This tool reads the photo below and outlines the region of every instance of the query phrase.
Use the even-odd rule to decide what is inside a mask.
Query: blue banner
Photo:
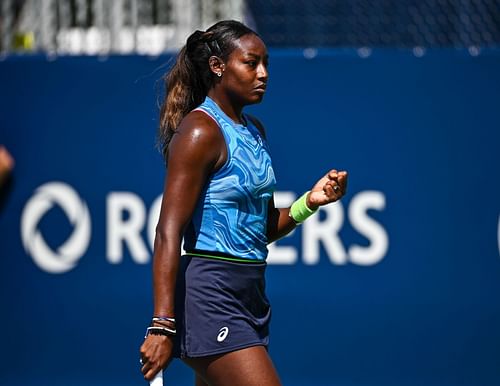
[[[284,385],[500,385],[500,108],[500,51],[483,51],[477,56],[454,50],[431,51],[418,58],[409,51],[381,50],[358,55],[353,50],[271,50],[269,87],[263,103],[249,108],[266,126],[278,183],[276,202],[286,207],[332,167],[349,171],[349,192],[342,201],[324,208],[291,234],[270,246],[267,289],[273,308],[270,351]],[[9,57],[0,62],[0,141],[16,159],[12,178],[2,189],[0,207],[0,260],[3,349],[0,355],[0,384],[9,386],[50,385],[142,385],[138,351],[152,311],[151,268],[153,236],[158,216],[165,171],[161,157],[154,145],[163,74],[171,57],[52,58],[36,57]],[[193,385],[191,371],[177,360],[165,373],[167,385]]]

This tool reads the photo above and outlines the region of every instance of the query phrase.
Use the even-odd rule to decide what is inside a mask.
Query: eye
[[[253,68],[255,68],[257,66],[257,62],[254,60],[249,60],[251,61],[247,61],[246,64]]]

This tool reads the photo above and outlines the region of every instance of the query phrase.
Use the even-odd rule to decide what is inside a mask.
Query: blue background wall
[[[350,171],[348,195],[273,247],[274,263],[268,267],[268,294],[274,306],[271,352],[285,385],[500,385],[500,261],[499,250],[500,178],[500,52],[487,51],[476,57],[454,50],[432,51],[417,59],[408,51],[376,51],[365,60],[348,50],[320,51],[309,60],[298,50],[271,50],[271,82],[263,104],[249,108],[267,126],[280,192],[302,193],[332,166]],[[161,157],[154,148],[158,93],[168,57],[59,58],[50,62],[43,57],[10,57],[0,63],[0,144],[6,145],[17,161],[0,215],[0,285],[2,348],[0,355],[0,385],[142,385],[137,351],[151,314],[150,249],[146,222],[154,223],[153,201],[161,194],[164,174]],[[91,239],[74,268],[58,275],[39,267],[22,243],[21,215],[39,187],[57,180],[70,186],[90,210]],[[110,201],[115,193],[134,198],[140,212],[124,213],[119,220],[125,223],[138,213],[146,215],[139,239],[148,255],[140,257],[126,243],[113,264],[110,260]],[[56,203],[36,224],[46,243],[54,252],[73,233],[73,225]],[[168,369],[169,385],[192,385],[190,371],[177,362]],[[387,243],[374,260],[363,263],[353,257],[356,249],[368,252],[386,236]],[[359,199],[377,196],[384,205],[367,205],[356,218]],[[326,229],[323,242],[313,237],[319,228]],[[283,253],[289,257],[289,264],[275,264]],[[315,246],[321,251],[318,262],[310,257]],[[331,246],[339,234],[341,248]]]

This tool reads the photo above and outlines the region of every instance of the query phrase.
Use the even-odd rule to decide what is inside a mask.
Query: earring
[[[222,76],[222,72],[219,71],[217,74],[218,77],[221,77]]]

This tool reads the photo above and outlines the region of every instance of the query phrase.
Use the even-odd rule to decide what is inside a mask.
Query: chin
[[[259,95],[254,94],[250,99],[249,97],[248,104],[256,104],[261,103],[264,97],[264,94],[257,94]]]

